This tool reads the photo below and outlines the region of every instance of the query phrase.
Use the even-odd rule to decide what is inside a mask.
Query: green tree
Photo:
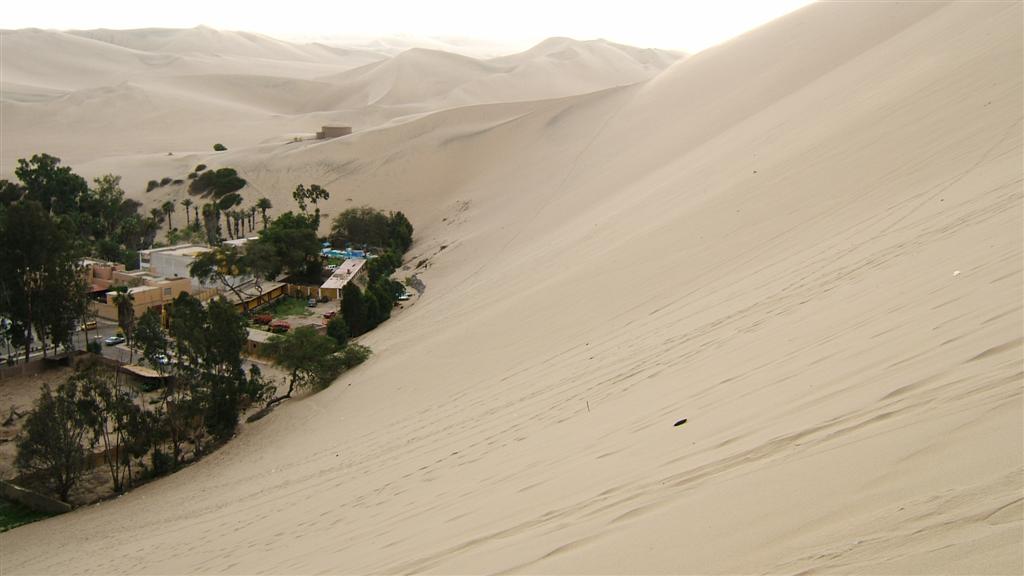
[[[181,201],[182,206],[185,208],[186,222],[186,228],[190,227],[190,208],[193,204],[193,200],[186,198]]]
[[[332,240],[338,245],[349,243],[371,246],[382,250],[389,249],[401,255],[411,246],[413,229],[411,224],[402,212],[386,213],[367,207],[359,207],[345,210],[336,216],[333,223],[331,233]]]
[[[168,350],[168,340],[162,326],[159,313],[152,309],[147,309],[140,318],[135,329],[134,338],[134,345],[142,354],[145,359],[162,373],[165,367],[163,363],[157,361],[157,355],[166,355]]]
[[[125,336],[128,346],[132,347],[135,322],[134,297],[126,286],[115,287],[115,294],[113,301],[117,308],[117,320],[118,324]]]
[[[164,215],[166,216],[168,225],[168,231],[170,231],[172,227],[171,219],[171,215],[175,210],[175,201],[168,200],[162,204],[161,209]]]
[[[216,143],[213,147],[214,152],[215,151],[224,151],[228,149],[221,143]]]
[[[290,397],[296,389],[307,388],[319,389],[325,387],[340,374],[344,367],[341,357],[334,354],[338,351],[338,345],[332,338],[318,335],[312,326],[303,326],[283,335],[276,335],[270,339],[266,349],[280,366],[289,372],[289,387],[286,393],[269,401],[267,408]]]
[[[79,381],[73,378],[58,386],[56,393],[51,392],[49,385],[45,384],[32,412],[27,417],[17,442],[16,465],[23,473],[39,475],[60,500],[67,502],[71,491],[79,480],[86,467],[87,433],[89,429],[88,415],[88,401],[82,397]]]
[[[320,257],[320,243],[316,233],[315,222],[311,216],[286,212],[271,222],[269,227],[260,232],[260,239],[256,242],[272,248],[264,251],[264,255],[272,253],[274,256],[271,262],[275,267],[269,271],[268,277],[275,277],[282,272],[305,275],[311,277],[318,277],[322,265]]]
[[[4,248],[0,253],[0,316],[8,319],[21,333],[13,338],[14,342],[24,347],[26,362],[29,357],[34,328],[42,339],[60,319],[70,325],[73,318],[80,317],[79,306],[81,302],[72,292],[83,290],[76,266],[78,248],[72,240],[73,234],[68,220],[52,218],[38,201],[21,200],[0,210],[0,243]]]
[[[82,395],[87,407],[83,412],[93,436],[93,444],[103,449],[103,458],[108,468],[114,491],[121,493],[132,484],[132,460],[142,457],[149,447],[146,437],[146,420],[142,410],[136,403],[131,390],[123,378],[118,378],[116,373],[95,367],[76,375],[82,385]]]
[[[189,267],[190,275],[205,284],[216,281],[234,294],[244,311],[248,311],[247,299],[241,290],[243,285],[251,283],[259,291],[261,281],[267,277],[263,275],[269,272],[265,263],[250,256],[248,252],[233,245],[222,245],[201,254],[195,258]]]
[[[204,354],[205,340],[206,311],[200,301],[186,292],[182,292],[169,306],[169,319],[168,332],[173,339],[178,366],[199,367],[200,361]]]
[[[348,342],[348,328],[344,320],[341,316],[334,316],[327,324],[326,330],[327,336],[333,339],[340,350],[346,347]]]
[[[266,230],[268,221],[267,211],[272,208],[272,202],[267,198],[263,197],[258,200],[256,204],[256,208],[260,210],[263,224],[263,229]]]
[[[367,305],[362,292],[354,282],[348,282],[342,289],[342,317],[348,328],[350,336],[355,337],[365,333],[368,329],[368,318]]]
[[[293,193],[293,196],[301,212],[306,213],[307,209],[307,202],[313,203],[315,209],[314,216],[315,228],[319,228],[320,218],[320,211],[318,205],[319,200],[328,200],[330,195],[327,190],[316,184],[312,184],[308,189],[303,184],[299,184]]]
[[[207,236],[207,242],[212,245],[220,243],[220,236],[219,225],[220,215],[216,208],[213,204],[207,203],[202,206],[203,225]]]
[[[52,214],[63,214],[76,210],[79,197],[85,193],[88,187],[84,179],[71,171],[70,167],[60,165],[60,159],[44,153],[31,156],[30,160],[20,159],[14,173],[22,183],[25,190],[25,199],[37,201]]]

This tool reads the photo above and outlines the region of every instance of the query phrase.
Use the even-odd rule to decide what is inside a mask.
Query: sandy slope
[[[334,192],[329,211],[365,201],[410,213],[419,235],[411,261],[428,258],[426,293],[415,306],[367,337],[377,356],[316,397],[289,403],[204,462],[116,501],[0,535],[5,573],[495,573],[750,573],[754,572],[1021,573],[1022,567],[1022,193],[1022,9],[1016,4],[831,4],[817,5],[677,65],[649,83],[557,100],[453,109],[330,142],[233,150],[224,159],[252,171],[254,186],[281,194],[294,179],[323,182]]]

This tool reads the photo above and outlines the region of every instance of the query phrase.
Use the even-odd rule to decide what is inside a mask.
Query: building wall
[[[340,137],[352,134],[352,127],[345,127],[323,126],[321,131],[317,132],[317,138],[319,139]]]
[[[197,288],[201,287],[200,281],[190,278],[189,267],[194,259],[189,256],[179,255],[164,253],[153,253],[150,258],[150,271],[155,274],[168,278],[173,278],[177,277],[189,279],[192,285]]]
[[[147,285],[131,288],[136,319],[149,309],[160,309],[182,293],[191,291],[190,278],[169,278],[167,279],[149,279]],[[100,318],[117,321],[116,292],[107,292],[105,302],[95,302],[91,304],[92,311]]]

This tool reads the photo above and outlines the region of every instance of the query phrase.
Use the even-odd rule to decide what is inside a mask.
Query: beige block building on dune
[[[316,133],[316,139],[324,139],[335,138],[350,135],[352,132],[352,128],[347,126],[323,126],[321,130]]]

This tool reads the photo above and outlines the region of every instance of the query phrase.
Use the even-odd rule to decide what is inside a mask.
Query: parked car
[[[269,326],[270,331],[274,333],[282,333],[287,332],[292,328],[288,322],[280,320],[274,320]]]
[[[156,354],[153,359],[156,364],[160,365],[165,366],[170,364],[170,359],[164,354]]]
[[[315,307],[317,304],[317,300],[314,298],[309,298],[307,301],[307,306],[310,307]]]
[[[411,298],[411,294],[407,291],[402,293],[402,294],[398,296],[397,300],[402,301],[406,301],[410,299]]]
[[[119,335],[116,335],[105,338],[104,343],[108,346],[112,346],[123,343],[127,340],[123,336]]]
[[[323,318],[329,320],[335,317],[337,313],[336,309],[323,314]]]
[[[83,331],[88,330],[97,330],[97,322],[93,320],[82,323],[79,329]]]
[[[257,324],[266,325],[270,324],[273,320],[273,316],[269,314],[259,314],[254,317],[254,322]]]

